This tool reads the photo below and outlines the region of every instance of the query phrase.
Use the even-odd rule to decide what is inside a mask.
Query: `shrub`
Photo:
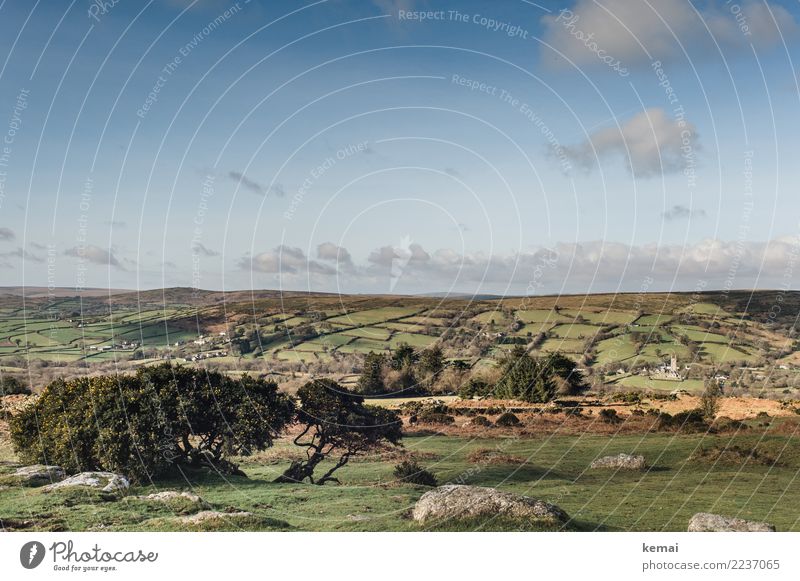
[[[721,432],[728,431],[735,431],[748,430],[749,426],[741,421],[722,416],[716,419],[713,424],[714,429]]]
[[[620,417],[615,409],[606,408],[601,410],[599,414],[600,419],[605,423],[612,424],[617,424],[621,422],[622,418]]]
[[[472,378],[461,386],[458,392],[459,397],[463,399],[472,399],[475,397],[486,397],[491,393],[492,387],[487,381],[479,378]]]
[[[704,417],[707,421],[713,421],[719,411],[719,400],[722,394],[722,391],[717,381],[708,382],[702,395],[699,408],[702,412]]]
[[[417,420],[423,423],[447,425],[454,423],[455,419],[453,416],[445,413],[437,412],[431,409],[423,408],[417,415]]]
[[[239,470],[227,460],[231,455],[245,455],[268,448],[294,415],[294,406],[290,398],[278,392],[276,384],[247,376],[237,380],[215,372],[165,364],[141,369],[136,375],[99,376],[68,381],[58,380],[47,386],[35,403],[13,417],[10,423],[12,441],[21,460],[30,463],[58,464],[71,473],[99,469],[123,473],[134,480],[145,481],[163,473],[176,464],[212,466],[219,470],[234,473]]]
[[[619,392],[611,395],[611,400],[616,402],[620,402],[632,404],[640,404],[643,398],[641,392]]]
[[[503,412],[495,421],[495,425],[505,427],[511,427],[516,426],[520,424],[520,419],[516,415],[511,412]]]
[[[659,413],[657,428],[659,429],[674,428],[680,431],[692,433],[708,431],[710,425],[706,422],[704,412],[700,408],[680,412],[674,415],[666,413]]]
[[[421,466],[414,460],[406,460],[394,466],[394,475],[399,481],[414,484],[433,487],[437,486],[437,480],[434,474]]]
[[[27,385],[22,382],[19,378],[9,375],[3,375],[0,379],[0,396],[7,395],[17,395],[19,394],[30,395],[31,391]]]
[[[492,426],[491,420],[482,415],[478,415],[473,417],[471,421],[472,426],[473,425],[487,427]]]

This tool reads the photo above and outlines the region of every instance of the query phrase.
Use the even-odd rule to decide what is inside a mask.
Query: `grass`
[[[573,339],[549,338],[540,347],[541,351],[550,352],[558,351],[568,353],[582,354],[584,351],[585,340]]]
[[[344,335],[382,341],[388,340],[392,333],[389,330],[378,327],[361,327],[341,332]]]
[[[393,348],[402,343],[406,343],[415,348],[424,348],[436,342],[437,337],[433,336],[423,335],[411,333],[406,333],[400,332],[393,335],[388,344]]]
[[[541,309],[532,309],[530,310],[520,310],[515,313],[516,318],[524,323],[541,323],[545,322],[556,323],[568,323],[572,321],[572,319],[568,317],[560,315],[554,311]]]
[[[561,310],[561,314],[566,315],[572,318],[576,318],[579,316],[593,324],[604,325],[616,325],[632,323],[636,319],[637,315],[632,313],[617,311],[595,311],[584,309],[568,309],[566,310]]]
[[[682,381],[676,381],[653,379],[645,376],[635,375],[631,375],[623,378],[617,381],[616,385],[637,389],[644,389],[665,392],[671,392],[677,390],[682,390],[692,394],[701,394],[705,386],[703,380],[690,379]]]
[[[332,323],[343,323],[353,325],[370,325],[402,318],[414,315],[418,313],[419,309],[415,307],[382,307],[384,308],[370,309],[353,312],[327,320]]]
[[[621,335],[600,341],[597,345],[597,364],[604,365],[610,363],[625,361],[636,355],[636,348],[630,339],[630,335]]]
[[[568,339],[589,338],[598,333],[601,329],[600,327],[591,325],[574,323],[576,324],[565,324],[554,327],[551,332],[555,336]]]
[[[670,315],[660,314],[652,314],[650,315],[644,315],[636,319],[636,324],[646,326],[655,326],[664,325],[672,321],[674,317]]]
[[[723,363],[737,361],[750,362],[755,361],[757,357],[748,353],[728,345],[724,345],[716,343],[703,343],[703,349],[707,355],[716,363]]]
[[[558,504],[573,518],[570,530],[649,531],[684,531],[693,513],[705,511],[774,523],[779,531],[800,530],[795,510],[787,510],[786,502],[793,494],[800,453],[788,436],[766,435],[710,436],[706,435],[638,434],[609,436],[554,436],[547,438],[463,438],[447,436],[406,437],[405,447],[423,457],[422,464],[436,474],[440,482],[457,481],[528,495]],[[198,470],[158,482],[155,486],[133,488],[129,495],[140,495],[162,490],[192,490],[212,505],[212,510],[240,510],[254,513],[252,518],[217,522],[198,527],[181,526],[176,519],[185,509],[133,500],[114,500],[106,496],[82,491],[47,493],[31,488],[9,488],[0,493],[0,511],[5,525],[28,521],[27,530],[291,530],[364,531],[475,530],[518,530],[521,523],[493,518],[420,525],[406,517],[414,503],[428,488],[395,483],[392,474],[393,462],[372,458],[352,462],[340,471],[342,486],[278,485],[271,482],[288,464],[283,441],[269,457],[245,459],[241,466],[249,478],[219,476]],[[748,450],[757,445],[778,454],[780,465],[768,468],[754,463],[737,466],[690,461],[699,449],[729,446],[734,443]],[[595,457],[623,452],[643,454],[654,468],[646,472],[588,471],[587,466]],[[470,462],[469,457],[489,448],[526,460],[520,465]]]

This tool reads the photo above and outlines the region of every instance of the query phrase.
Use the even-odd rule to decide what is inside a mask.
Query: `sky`
[[[800,249],[800,157],[799,8],[796,2],[753,0],[570,0],[566,2],[393,0],[303,2],[255,0],[49,1],[5,0],[0,11],[0,285],[147,289],[178,286],[218,290],[279,289],[353,293],[445,293],[534,294],[800,288],[795,266]]]

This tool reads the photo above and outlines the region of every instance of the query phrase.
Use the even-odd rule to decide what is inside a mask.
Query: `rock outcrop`
[[[644,456],[640,455],[634,455],[622,453],[617,455],[601,457],[593,461],[590,466],[591,469],[611,469],[634,470],[644,470],[647,466]]]
[[[130,484],[127,478],[119,474],[108,472],[83,472],[70,477],[64,480],[45,486],[43,490],[50,491],[74,487],[87,487],[101,490],[103,492],[118,492],[129,488]]]
[[[430,520],[501,516],[549,525],[566,523],[569,519],[568,515],[557,506],[540,500],[516,494],[498,491],[494,488],[460,485],[444,485],[424,494],[416,503],[412,512],[413,519],[422,522]]]
[[[688,527],[688,532],[775,532],[775,526],[769,523],[764,522],[752,521],[708,513],[696,513],[690,520]]]
[[[55,483],[63,480],[66,476],[66,472],[60,466],[36,464],[18,468],[13,474],[13,478],[22,484],[33,486]]]

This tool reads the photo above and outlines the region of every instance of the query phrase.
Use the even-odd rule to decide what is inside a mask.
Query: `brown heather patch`
[[[781,464],[775,457],[768,453],[755,448],[743,448],[736,445],[730,446],[716,446],[709,448],[701,448],[691,455],[689,459],[691,461],[707,463],[718,463],[724,465],[742,466],[747,464],[765,466],[780,466]]]

